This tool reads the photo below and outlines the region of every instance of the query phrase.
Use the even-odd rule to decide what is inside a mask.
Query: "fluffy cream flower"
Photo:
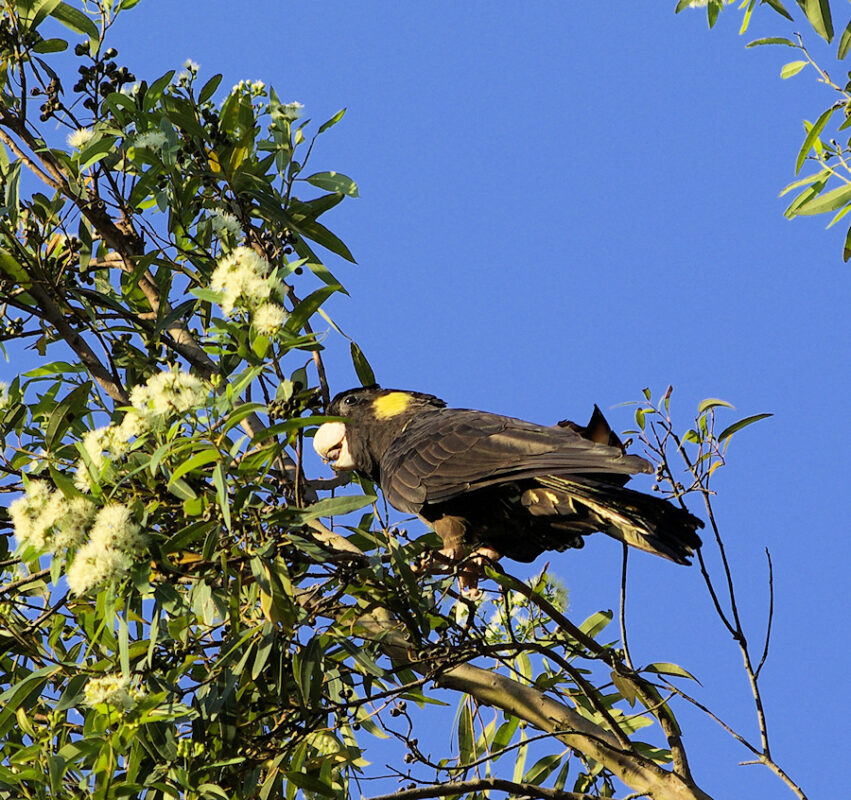
[[[211,276],[210,286],[213,290],[222,292],[221,309],[229,317],[237,307],[252,310],[257,308],[270,299],[273,291],[280,291],[280,282],[268,279],[268,274],[271,270],[269,263],[249,247],[242,246],[236,248],[221,259]]]
[[[271,336],[277,333],[284,324],[289,315],[283,307],[275,303],[264,303],[254,312],[253,319],[254,326],[258,333],[267,336]]]
[[[94,136],[94,131],[90,128],[80,128],[69,134],[67,138],[67,142],[70,147],[81,151],[92,139]]]
[[[0,410],[5,409],[10,403],[9,386],[6,382],[0,381]]]
[[[150,422],[157,422],[152,417],[162,417],[166,415],[181,414],[203,405],[208,395],[208,389],[202,380],[187,372],[177,369],[157,373],[150,378],[146,384],[134,387],[130,394],[130,403],[143,420]]]
[[[25,494],[9,505],[9,514],[13,524],[15,535],[21,548],[31,547],[37,551],[55,551],[77,545],[82,540],[95,512],[95,505],[86,498],[75,497],[69,500],[60,492],[53,492],[45,481],[30,481]]]
[[[83,545],[77,552],[72,563],[68,569],[66,575],[69,588],[74,594],[79,595],[85,594],[90,590],[104,583],[122,578],[127,572],[132,564],[131,559],[125,552],[111,548],[105,548],[95,542],[90,541]]]
[[[285,118],[291,121],[294,121],[302,116],[304,107],[302,103],[295,101],[283,105],[281,110]]]
[[[151,130],[143,133],[137,136],[133,143],[135,147],[140,148],[154,150],[161,150],[165,147],[167,140],[165,133],[159,130]]]
[[[234,215],[224,212],[215,209],[210,216],[210,221],[212,229],[218,236],[226,233],[236,237],[242,235],[242,229],[240,223]]]
[[[90,679],[84,688],[85,704],[92,707],[102,704],[106,704],[126,711],[131,709],[135,704],[136,700],[131,693],[130,686],[130,678],[117,674]]]
[[[139,525],[133,518],[132,513],[128,507],[119,503],[113,503],[103,507],[98,511],[89,534],[89,543],[101,548],[119,550],[129,554],[137,554],[144,550],[147,543],[148,537],[142,533]]]
[[[97,508],[93,502],[84,497],[74,497],[70,499],[63,498],[64,502],[63,514],[56,524],[53,539],[53,547],[54,551],[76,547],[84,540],[86,531],[96,514]]]

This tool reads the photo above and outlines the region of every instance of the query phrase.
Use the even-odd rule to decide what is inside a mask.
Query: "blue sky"
[[[846,607],[848,431],[849,269],[840,259],[844,230],[819,218],[786,221],[779,192],[792,178],[804,118],[814,119],[833,99],[808,71],[782,82],[778,72],[793,52],[774,48],[743,49],[756,35],[789,34],[793,28],[763,6],[749,36],[737,37],[738,13],[729,11],[710,32],[701,10],[674,16],[671,3],[403,3],[149,2],[123,16],[114,33],[120,61],[148,80],[190,58],[201,64],[201,79],[224,71],[226,86],[245,78],[274,84],[282,100],[299,100],[317,123],[347,106],[345,121],[320,139],[312,166],[344,172],[359,182],[361,197],[332,211],[326,222],[349,246],[360,264],[328,263],[350,292],[327,306],[337,323],[361,344],[383,385],[430,391],[456,406],[483,408],[542,422],[585,417],[596,401],[619,430],[631,426],[630,411],[614,405],[675,385],[674,408],[684,430],[699,399],[715,395],[736,404],[738,416],[772,411],[774,417],[734,437],[727,467],[718,474],[716,509],[741,593],[741,609],[754,642],[762,635],[767,601],[764,548],[771,548],[775,571],[774,639],[763,682],[774,757],[814,797],[829,795],[845,757],[838,734],[848,704]],[[631,559],[630,636],[635,660],[680,662],[702,680],[698,695],[742,733],[758,738],[739,654],[714,617],[698,572],[639,555]],[[783,786],[764,768],[736,766],[749,755],[711,723],[683,709],[686,744],[698,782],[715,797],[784,797]],[[576,618],[618,604],[619,546],[596,536],[585,550],[554,557],[552,563],[569,588]],[[356,384],[345,347],[331,339],[327,356],[334,391]]]

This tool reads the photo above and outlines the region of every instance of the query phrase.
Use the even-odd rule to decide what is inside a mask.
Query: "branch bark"
[[[652,796],[656,800],[712,800],[694,782],[674,772],[667,771],[648,759],[623,749],[613,735],[565,705],[532,688],[499,674],[467,664],[461,664],[441,671],[433,678],[437,687],[470,694],[480,704],[497,708],[526,721],[542,731],[551,733],[563,743],[590,758],[601,763],[633,790]],[[424,675],[430,671],[414,658],[410,641],[386,609],[376,609],[369,615],[362,617],[359,622],[369,635],[380,641],[383,651],[392,659]]]

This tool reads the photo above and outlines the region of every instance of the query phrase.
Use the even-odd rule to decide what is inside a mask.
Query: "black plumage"
[[[316,433],[316,449],[338,469],[354,469],[378,483],[389,503],[400,511],[416,514],[432,525],[443,540],[445,554],[457,559],[474,548],[485,548],[492,557],[504,556],[521,561],[531,561],[544,551],[583,546],[583,536],[599,530],[638,548],[686,565],[701,541],[696,532],[703,522],[686,511],[661,498],[623,487],[632,474],[653,472],[652,465],[641,457],[627,454],[597,407],[587,427],[566,421],[551,427],[481,411],[445,408],[445,403],[432,395],[369,387],[337,394],[327,410],[330,415],[347,418],[345,423],[326,423]]]

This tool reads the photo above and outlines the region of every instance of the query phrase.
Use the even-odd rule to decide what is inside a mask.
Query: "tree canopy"
[[[83,5],[37,0],[7,4],[0,20],[0,290],[4,342],[34,349],[40,360],[2,387],[3,517],[0,649],[0,797],[210,797],[233,798],[381,796],[367,781],[381,775],[397,800],[500,792],[559,800],[625,795],[676,798],[708,798],[701,775],[693,775],[676,709],[683,703],[714,713],[693,695],[689,669],[667,661],[636,664],[629,653],[623,586],[619,613],[603,610],[582,621],[569,618],[562,581],[546,569],[529,582],[513,576],[510,565],[490,565],[485,600],[478,604],[458,595],[455,576],[411,567],[438,542],[417,523],[388,515],[372,484],[324,478],[306,451],[337,379],[325,369],[328,349],[345,350],[362,384],[376,380],[365,354],[330,318],[326,303],[343,288],[351,251],[326,224],[326,214],[359,194],[356,182],[312,153],[319,137],[339,135],[344,109],[320,124],[304,119],[302,106],[256,80],[228,88],[190,61],[160,76],[135,75],[110,42],[111,28],[150,10],[136,0]],[[743,658],[759,734],[751,739],[720,720],[754,762],[766,765],[799,798],[805,793],[773,758],[759,683],[771,632],[745,630],[714,509],[713,479],[739,432],[769,415],[733,416],[725,400],[703,400],[689,424],[678,423],[671,390],[646,390],[635,404],[633,437],[658,466],[656,489],[705,517],[723,566],[717,575],[700,562],[708,599]],[[847,88],[829,84],[843,97],[808,127],[796,166],[818,162],[787,214],[847,213],[851,197],[841,186],[847,147],[825,137],[851,98]],[[450,742],[437,754],[428,735],[428,712],[446,701],[458,705]],[[805,16],[824,39],[832,37],[828,4],[804,4]],[[825,78],[800,39],[762,41],[798,49],[805,59],[784,68],[784,78],[808,66]],[[396,748],[392,773],[368,761],[378,739]],[[724,6],[709,0],[710,24]]]

